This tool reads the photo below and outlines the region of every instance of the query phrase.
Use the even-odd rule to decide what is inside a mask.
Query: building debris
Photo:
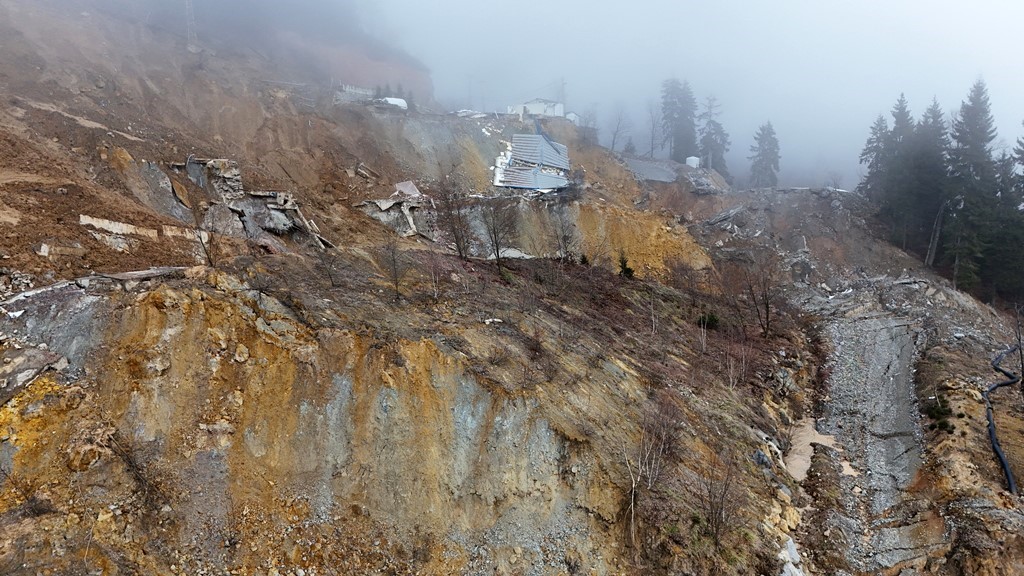
[[[65,246],[61,246],[45,242],[38,245],[35,249],[35,253],[40,256],[48,259],[53,260],[60,256],[64,256],[79,257],[83,256],[88,252],[76,242],[74,246],[69,247]]]
[[[315,244],[322,249],[333,245],[322,236],[317,226],[305,217],[293,193],[282,191],[251,191],[244,188],[237,162],[225,159],[198,159],[190,157],[183,163],[171,163],[171,168],[179,171],[184,170],[190,180],[197,186],[203,189],[213,201],[203,220],[202,229],[215,233],[249,240],[274,252],[282,252],[287,249],[279,242],[268,236],[266,232],[278,235],[286,234],[295,229],[303,230],[311,236]],[[379,179],[379,174],[361,163],[356,167],[355,172],[367,178]]]
[[[0,301],[4,301],[14,295],[25,292],[34,288],[33,276],[8,268],[0,268]]]
[[[649,160],[631,157],[626,157],[625,160],[629,169],[637,180],[641,182],[648,181],[668,183],[674,183],[680,178],[676,169],[677,164],[670,161],[663,161]]]
[[[422,195],[415,197],[405,197],[371,200],[357,204],[356,207],[371,217],[392,228],[400,235],[406,237],[413,236],[421,233],[421,228],[425,229],[427,224],[425,220],[419,216],[422,208],[432,208],[433,204],[429,197]],[[419,225],[416,220],[420,220]]]
[[[161,229],[163,236],[170,238],[181,238],[195,242],[201,242],[205,244],[209,242],[209,233],[203,230],[198,230],[187,228],[174,226],[164,225]]]
[[[412,181],[405,181],[395,185],[396,190],[391,196],[397,196],[418,197],[423,195]]]
[[[355,173],[364,178],[370,180],[378,180],[381,178],[380,174],[375,171],[360,161],[355,168]]]
[[[154,240],[158,239],[158,231],[155,229],[138,227],[130,224],[118,222],[92,217],[84,214],[80,214],[80,224],[84,226],[90,226],[102,231],[121,236],[126,235],[133,235],[145,237]]]
[[[148,280],[156,278],[177,277],[183,277],[187,268],[181,267],[158,267],[144,270],[133,271],[121,273],[111,273],[99,274],[101,277],[115,280],[126,281],[135,281]]]
[[[333,102],[335,106],[348,103],[357,103],[372,99],[375,95],[374,89],[360,87],[346,84],[340,84],[335,87]]]
[[[223,199],[236,199],[244,196],[244,189],[239,168],[236,161],[224,159],[200,159],[190,156],[185,163],[171,163],[170,168],[177,172],[184,172],[195,185],[202,189],[213,193]]]
[[[515,134],[511,143],[506,143],[508,149],[499,155],[494,166],[494,185],[501,187],[547,191],[568,187],[570,164],[567,147],[553,141],[542,135]]]

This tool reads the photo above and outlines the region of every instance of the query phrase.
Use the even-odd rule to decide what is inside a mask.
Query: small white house
[[[575,125],[579,126],[581,122],[581,116],[575,112],[568,112],[564,117]]]
[[[403,110],[408,110],[408,102],[404,99],[392,97],[386,97],[378,100],[383,104],[399,108]]]
[[[508,107],[508,113],[524,116],[555,117],[565,117],[565,107],[563,103],[544,99],[535,99],[520,105]]]
[[[693,156],[686,158],[685,164],[688,166],[695,169],[700,168],[700,158]]]

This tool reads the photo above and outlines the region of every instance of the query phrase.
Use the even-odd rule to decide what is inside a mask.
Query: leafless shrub
[[[505,364],[510,359],[510,355],[508,349],[503,347],[493,347],[490,351],[487,358],[488,363],[493,366],[499,366]]]
[[[519,228],[519,216],[518,207],[514,200],[503,198],[489,200],[481,209],[481,217],[487,237],[487,242],[491,253],[495,258],[500,275],[502,268],[502,259],[505,252],[510,248]]]
[[[8,484],[22,501],[23,510],[28,516],[37,517],[56,512],[56,510],[51,501],[38,495],[37,488],[33,483],[22,477],[0,467],[0,484]]]
[[[257,303],[262,306],[264,297],[270,297],[274,286],[273,275],[261,266],[250,273],[250,278],[248,284],[251,290],[256,292]]]
[[[772,321],[777,312],[776,308],[780,296],[781,288],[778,270],[779,257],[773,252],[767,251],[755,256],[753,263],[745,268],[744,283],[746,289],[759,324],[762,330],[762,335],[766,337],[771,333]]]
[[[766,337],[770,335],[779,311],[782,284],[779,272],[779,256],[773,252],[766,250],[756,254],[746,262],[730,262],[722,267],[722,282],[726,297],[742,325],[747,317],[753,315],[761,329],[762,336]],[[747,337],[744,329],[743,336]]]
[[[665,392],[648,400],[642,410],[642,418],[639,441],[631,450],[624,444],[622,448],[622,457],[628,472],[630,481],[628,511],[631,543],[636,546],[636,523],[637,503],[642,494],[655,489],[666,466],[676,451],[678,436],[676,426],[680,419],[679,409]]]
[[[316,256],[320,266],[324,271],[332,288],[337,288],[342,286],[342,280],[344,276],[345,263],[337,249],[329,248],[322,249],[310,243],[308,247]]]
[[[410,269],[410,262],[408,257],[400,247],[397,239],[390,236],[377,251],[376,256],[377,263],[393,289],[395,301],[401,299],[401,285]]]
[[[462,191],[462,179],[457,170],[457,164],[452,164],[447,171],[442,170],[443,175],[436,195],[438,222],[442,229],[450,235],[457,254],[462,259],[467,259],[472,241],[472,233],[469,218],[469,202],[467,197]]]
[[[735,528],[738,515],[744,504],[745,500],[736,479],[737,466],[727,456],[715,456],[717,457],[702,460],[695,471],[695,481],[688,484],[702,521],[701,527],[705,535],[709,537],[719,551],[722,547],[723,542],[729,532]]]
[[[152,513],[158,511],[165,504],[167,499],[161,484],[139,456],[139,449],[131,439],[125,437],[120,431],[116,431],[111,438],[109,448],[113,454],[121,460],[128,472],[132,477],[146,510]]]
[[[426,262],[426,270],[429,278],[431,290],[431,296],[435,303],[440,301],[445,281],[445,271],[444,261],[440,254],[431,246],[427,251]]]
[[[558,211],[554,219],[554,233],[558,256],[561,261],[576,261],[576,256],[580,249],[580,244],[579,235],[575,224],[567,211],[567,207]]]

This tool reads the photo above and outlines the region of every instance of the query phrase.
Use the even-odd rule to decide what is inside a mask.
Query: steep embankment
[[[711,377],[721,359],[702,355],[690,366],[693,326],[670,312],[684,301],[675,293],[625,286],[602,271],[541,263],[514,272],[512,285],[462,269],[470,290],[446,282],[443,301],[395,306],[365,261],[355,258],[338,284],[303,268],[269,270],[246,280],[205,268],[68,282],[4,302],[1,333],[7,396],[1,412],[4,483],[0,561],[8,573],[87,570],[140,571],[304,570],[309,574],[383,571],[405,573],[610,573],[638,570],[635,559],[697,569],[764,569],[773,565],[780,525],[794,514],[761,482],[746,482],[754,473],[750,452],[772,453],[764,439],[776,426],[759,402]],[[652,395],[674,412],[672,428],[680,430],[678,455],[664,459],[665,488],[642,492],[639,534],[659,545],[627,548],[629,475],[623,458],[633,452]],[[699,509],[685,485],[703,477],[718,458],[728,458],[743,474],[729,493],[749,504],[733,512],[733,523],[751,528],[716,534],[724,542],[746,542],[726,565],[716,558],[701,526],[686,523]],[[635,315],[636,306],[651,306],[657,326],[648,333],[649,311]],[[283,284],[285,274],[303,282]],[[590,293],[574,290],[586,280]],[[725,348],[714,334],[710,346]]]

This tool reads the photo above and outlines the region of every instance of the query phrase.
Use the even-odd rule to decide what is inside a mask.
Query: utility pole
[[[199,51],[197,39],[196,28],[193,5],[193,0],[185,0],[186,21],[187,43],[187,47],[188,51],[194,53]]]

